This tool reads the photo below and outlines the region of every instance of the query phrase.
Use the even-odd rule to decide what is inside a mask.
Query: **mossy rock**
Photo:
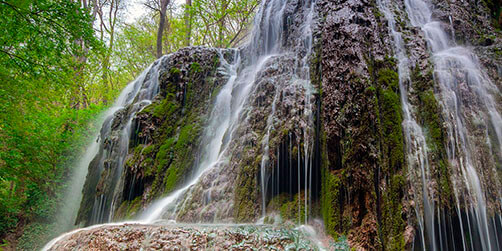
[[[293,200],[291,201],[286,202],[282,204],[279,211],[280,211],[281,218],[286,220],[290,220],[294,222],[301,222],[299,223],[305,222],[305,190],[293,195]]]

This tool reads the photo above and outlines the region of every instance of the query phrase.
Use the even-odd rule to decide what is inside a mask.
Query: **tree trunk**
[[[169,4],[170,0],[161,0],[160,20],[158,29],[157,38],[157,58],[160,58],[162,55],[162,40],[163,32],[165,27],[165,23],[167,6]]]
[[[191,38],[191,9],[192,1],[190,0],[186,0],[185,13],[185,26],[187,30],[186,31],[185,44],[186,46],[190,46]]]
[[[83,71],[87,61],[88,49],[83,39],[79,38],[73,42],[81,49],[81,55],[74,55],[75,60],[78,64],[75,68],[75,82],[77,83],[77,87],[75,87],[74,91],[71,96],[71,102],[70,107],[77,110],[81,108],[81,96],[86,97],[85,89],[79,86],[82,86],[84,81],[83,76],[84,75]],[[97,9],[97,5],[96,0],[79,0],[81,6],[84,11],[91,10],[91,15],[92,17],[91,22],[91,26],[93,26],[96,15]],[[83,108],[87,108],[86,101],[85,99],[83,102]]]
[[[218,47],[222,48],[223,46],[224,33],[225,23],[225,14],[227,10],[229,2],[227,1],[222,1],[221,11],[220,15],[221,15],[219,20],[218,21]]]

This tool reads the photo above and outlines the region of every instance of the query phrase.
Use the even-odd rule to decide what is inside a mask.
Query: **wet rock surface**
[[[310,5],[308,1],[297,0],[287,2],[284,8],[284,22],[282,38],[278,47],[271,55],[262,55],[255,65],[248,65],[246,61],[241,64],[242,69],[237,75],[236,84],[245,86],[245,81],[252,81],[250,93],[239,116],[240,123],[233,133],[228,132],[224,140],[230,140],[226,155],[230,160],[219,163],[217,168],[210,169],[191,190],[182,203],[183,207],[176,216],[176,221],[189,222],[255,222],[261,215],[262,204],[267,204],[271,198],[267,196],[263,202],[260,185],[261,165],[265,165],[266,181],[271,177],[278,157],[276,153],[280,143],[290,137],[294,138],[293,146],[303,144],[303,139],[308,138],[313,143],[313,134],[306,135],[306,131],[312,130],[313,124],[304,114],[309,114],[307,104],[317,102],[316,90],[310,90],[308,75],[308,65],[301,59],[308,56],[310,48],[305,40],[304,27]],[[241,56],[244,61],[254,56],[247,53],[256,49],[252,44],[241,49]],[[269,35],[266,27],[261,27],[258,34],[265,37]],[[295,168],[300,161],[297,155],[298,151],[303,151],[298,149],[292,159]],[[266,2],[271,5],[274,0]],[[263,22],[267,21],[264,15]]]
[[[86,225],[132,217],[153,199],[164,193],[168,192],[183,183],[194,161],[200,139],[200,131],[206,122],[206,117],[214,94],[226,79],[223,75],[218,74],[220,55],[231,60],[233,51],[202,47],[189,47],[165,56],[154,64],[139,85],[143,88],[148,88],[154,78],[158,78],[158,93],[152,102],[137,102],[144,94],[140,91],[133,102],[115,112],[103,125],[100,138],[102,142],[99,152],[89,166],[89,170],[83,192],[83,197],[77,221]]]
[[[500,163],[502,157],[498,151],[490,149],[500,143],[495,142],[488,146],[486,142],[494,141],[494,134],[492,126],[482,122],[491,120],[488,116],[489,112],[485,106],[484,100],[489,95],[493,97],[496,108],[500,114],[502,110],[502,96],[500,90],[502,90],[502,35],[500,29],[496,29],[489,5],[490,1],[483,1],[467,0],[465,1],[432,1],[433,8],[432,19],[442,22],[441,26],[451,38],[451,47],[462,46],[475,53],[470,55],[477,66],[479,63],[483,81],[488,82],[491,86],[485,95],[480,95],[476,81],[465,76],[472,75],[471,69],[456,69],[454,64],[450,69],[452,76],[456,78],[458,103],[463,105],[461,112],[465,120],[465,125],[469,133],[468,140],[473,146],[472,153],[473,163],[479,175],[482,187],[486,187],[485,193],[488,209],[492,213],[500,210],[499,200],[500,178],[495,173],[500,173]],[[464,176],[458,175],[460,171],[461,160],[455,160],[450,163],[452,182],[459,185],[455,188],[460,197],[464,197],[466,188],[462,187]],[[441,93],[436,89],[435,93],[439,97],[447,97],[448,93]],[[441,117],[446,118],[455,115],[443,113]],[[465,196],[467,201],[476,199]],[[460,49],[458,54],[464,53]],[[439,77],[436,72],[435,77]],[[454,197],[449,199],[453,201]]]
[[[65,237],[55,243],[49,250],[254,250],[258,249],[289,250],[312,250],[317,249],[316,243],[303,232],[296,230],[286,230],[269,226],[231,225],[151,225],[126,224],[122,225],[107,225],[80,231]]]
[[[386,61],[393,56],[391,39],[388,35],[387,23],[372,1],[355,0],[351,1],[319,1],[320,15],[324,17],[319,33],[321,74],[322,84],[321,118],[325,139],[324,146],[325,156],[322,200],[325,223],[329,233],[346,233],[352,246],[362,249],[376,249],[393,246],[399,249],[403,242],[400,235],[385,229],[392,227],[404,233],[404,224],[401,218],[406,218],[406,212],[396,211],[391,214],[393,206],[384,200],[386,196],[393,196],[394,203],[401,204],[403,193],[402,188],[385,178],[400,175],[404,159],[400,159],[403,140],[399,132],[400,123],[399,108],[388,110],[388,115],[393,114],[393,118],[382,117],[388,107],[379,101],[382,97],[380,93],[387,92],[394,97],[399,94],[390,90],[390,83],[384,83],[379,80],[384,71],[395,77],[395,64]],[[390,136],[382,136],[396,129],[392,142],[386,141]],[[384,129],[389,123],[395,125],[390,128]],[[395,156],[395,161],[390,159],[389,156]],[[397,192],[396,196],[392,195],[392,191]]]

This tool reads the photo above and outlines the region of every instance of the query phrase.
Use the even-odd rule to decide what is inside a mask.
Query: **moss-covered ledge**
[[[217,73],[217,69],[220,65],[220,52],[216,49],[200,47],[189,47],[167,56],[166,63],[159,76],[160,92],[153,102],[138,113],[133,121],[134,132],[131,137],[130,150],[125,164],[123,177],[124,183],[120,205],[113,217],[117,220],[134,217],[153,200],[174,190],[185,182],[197,158],[202,132],[214,100],[215,95],[226,79]]]

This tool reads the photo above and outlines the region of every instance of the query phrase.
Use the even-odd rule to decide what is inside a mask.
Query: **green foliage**
[[[3,233],[12,228],[19,219],[23,218],[38,224],[48,224],[52,221],[60,202],[64,181],[69,173],[71,165],[85,148],[85,143],[89,137],[89,131],[95,131],[98,124],[93,121],[97,114],[101,112],[104,107],[91,105],[88,109],[82,110],[69,109],[60,111],[61,114],[35,113],[30,116],[34,120],[17,120],[18,124],[24,127],[8,130],[3,142],[10,148],[10,152],[0,151],[0,155],[6,165],[0,167],[2,173],[0,183],[0,218],[0,226]],[[29,237],[32,232],[29,227],[26,232],[28,237],[23,237],[20,241],[21,245],[26,241],[33,243],[44,242],[48,235],[42,236],[38,231],[36,235],[41,238]],[[19,155],[13,155],[11,151],[17,151]],[[38,125],[38,120],[45,121]],[[2,120],[3,125],[8,121]],[[45,234],[51,234],[48,230]]]
[[[87,136],[89,123],[104,107],[101,103],[92,104],[89,96],[83,92],[84,63],[82,59],[88,50],[97,51],[101,50],[103,44],[94,37],[90,16],[87,10],[81,8],[80,3],[73,1],[49,0],[25,1],[0,1],[0,27],[3,31],[0,35],[0,111],[0,139],[0,227],[0,239],[20,221],[48,222],[55,213],[63,184],[69,165],[80,151]]]
[[[122,24],[118,32],[117,37],[112,54],[111,63],[117,71],[122,70],[122,73],[130,78],[134,78],[150,64],[155,60],[155,42],[157,29],[151,23],[151,17],[144,17],[131,24]]]
[[[163,53],[168,53],[173,52],[188,45],[201,45],[213,47],[228,47],[240,45],[246,35],[260,0],[222,0],[218,1],[206,0],[192,0],[190,6],[185,5],[177,6],[173,4],[170,7],[171,11],[168,11],[166,28],[163,35]],[[155,54],[157,29],[159,22],[158,10],[155,10],[135,23],[124,27],[130,33],[138,35],[141,39],[137,41],[139,43],[129,43],[134,51],[138,49],[153,56]]]
[[[83,51],[76,41],[81,40],[85,42],[90,46],[99,46],[98,42],[93,36],[93,31],[90,22],[90,17],[86,11],[80,8],[80,4],[73,1],[55,0],[40,0],[34,1],[25,0],[21,1],[0,1],[0,27],[3,31],[0,35],[0,67],[7,70],[7,75],[19,77],[22,75],[49,78],[57,84],[70,84],[66,81],[67,73],[72,73],[74,67],[78,67],[78,63],[73,57],[82,55]]]
[[[254,15],[254,12],[260,1],[256,0],[223,0],[219,1],[205,0],[192,0],[192,6],[187,8],[191,18],[190,22],[192,33],[191,44],[200,44],[215,47],[226,47],[238,45],[246,34]]]
[[[55,223],[48,224],[39,222],[35,222],[27,225],[24,230],[23,234],[19,240],[19,244],[17,247],[18,250],[36,250],[41,249],[42,245],[47,239],[48,233],[52,233],[55,228]]]

